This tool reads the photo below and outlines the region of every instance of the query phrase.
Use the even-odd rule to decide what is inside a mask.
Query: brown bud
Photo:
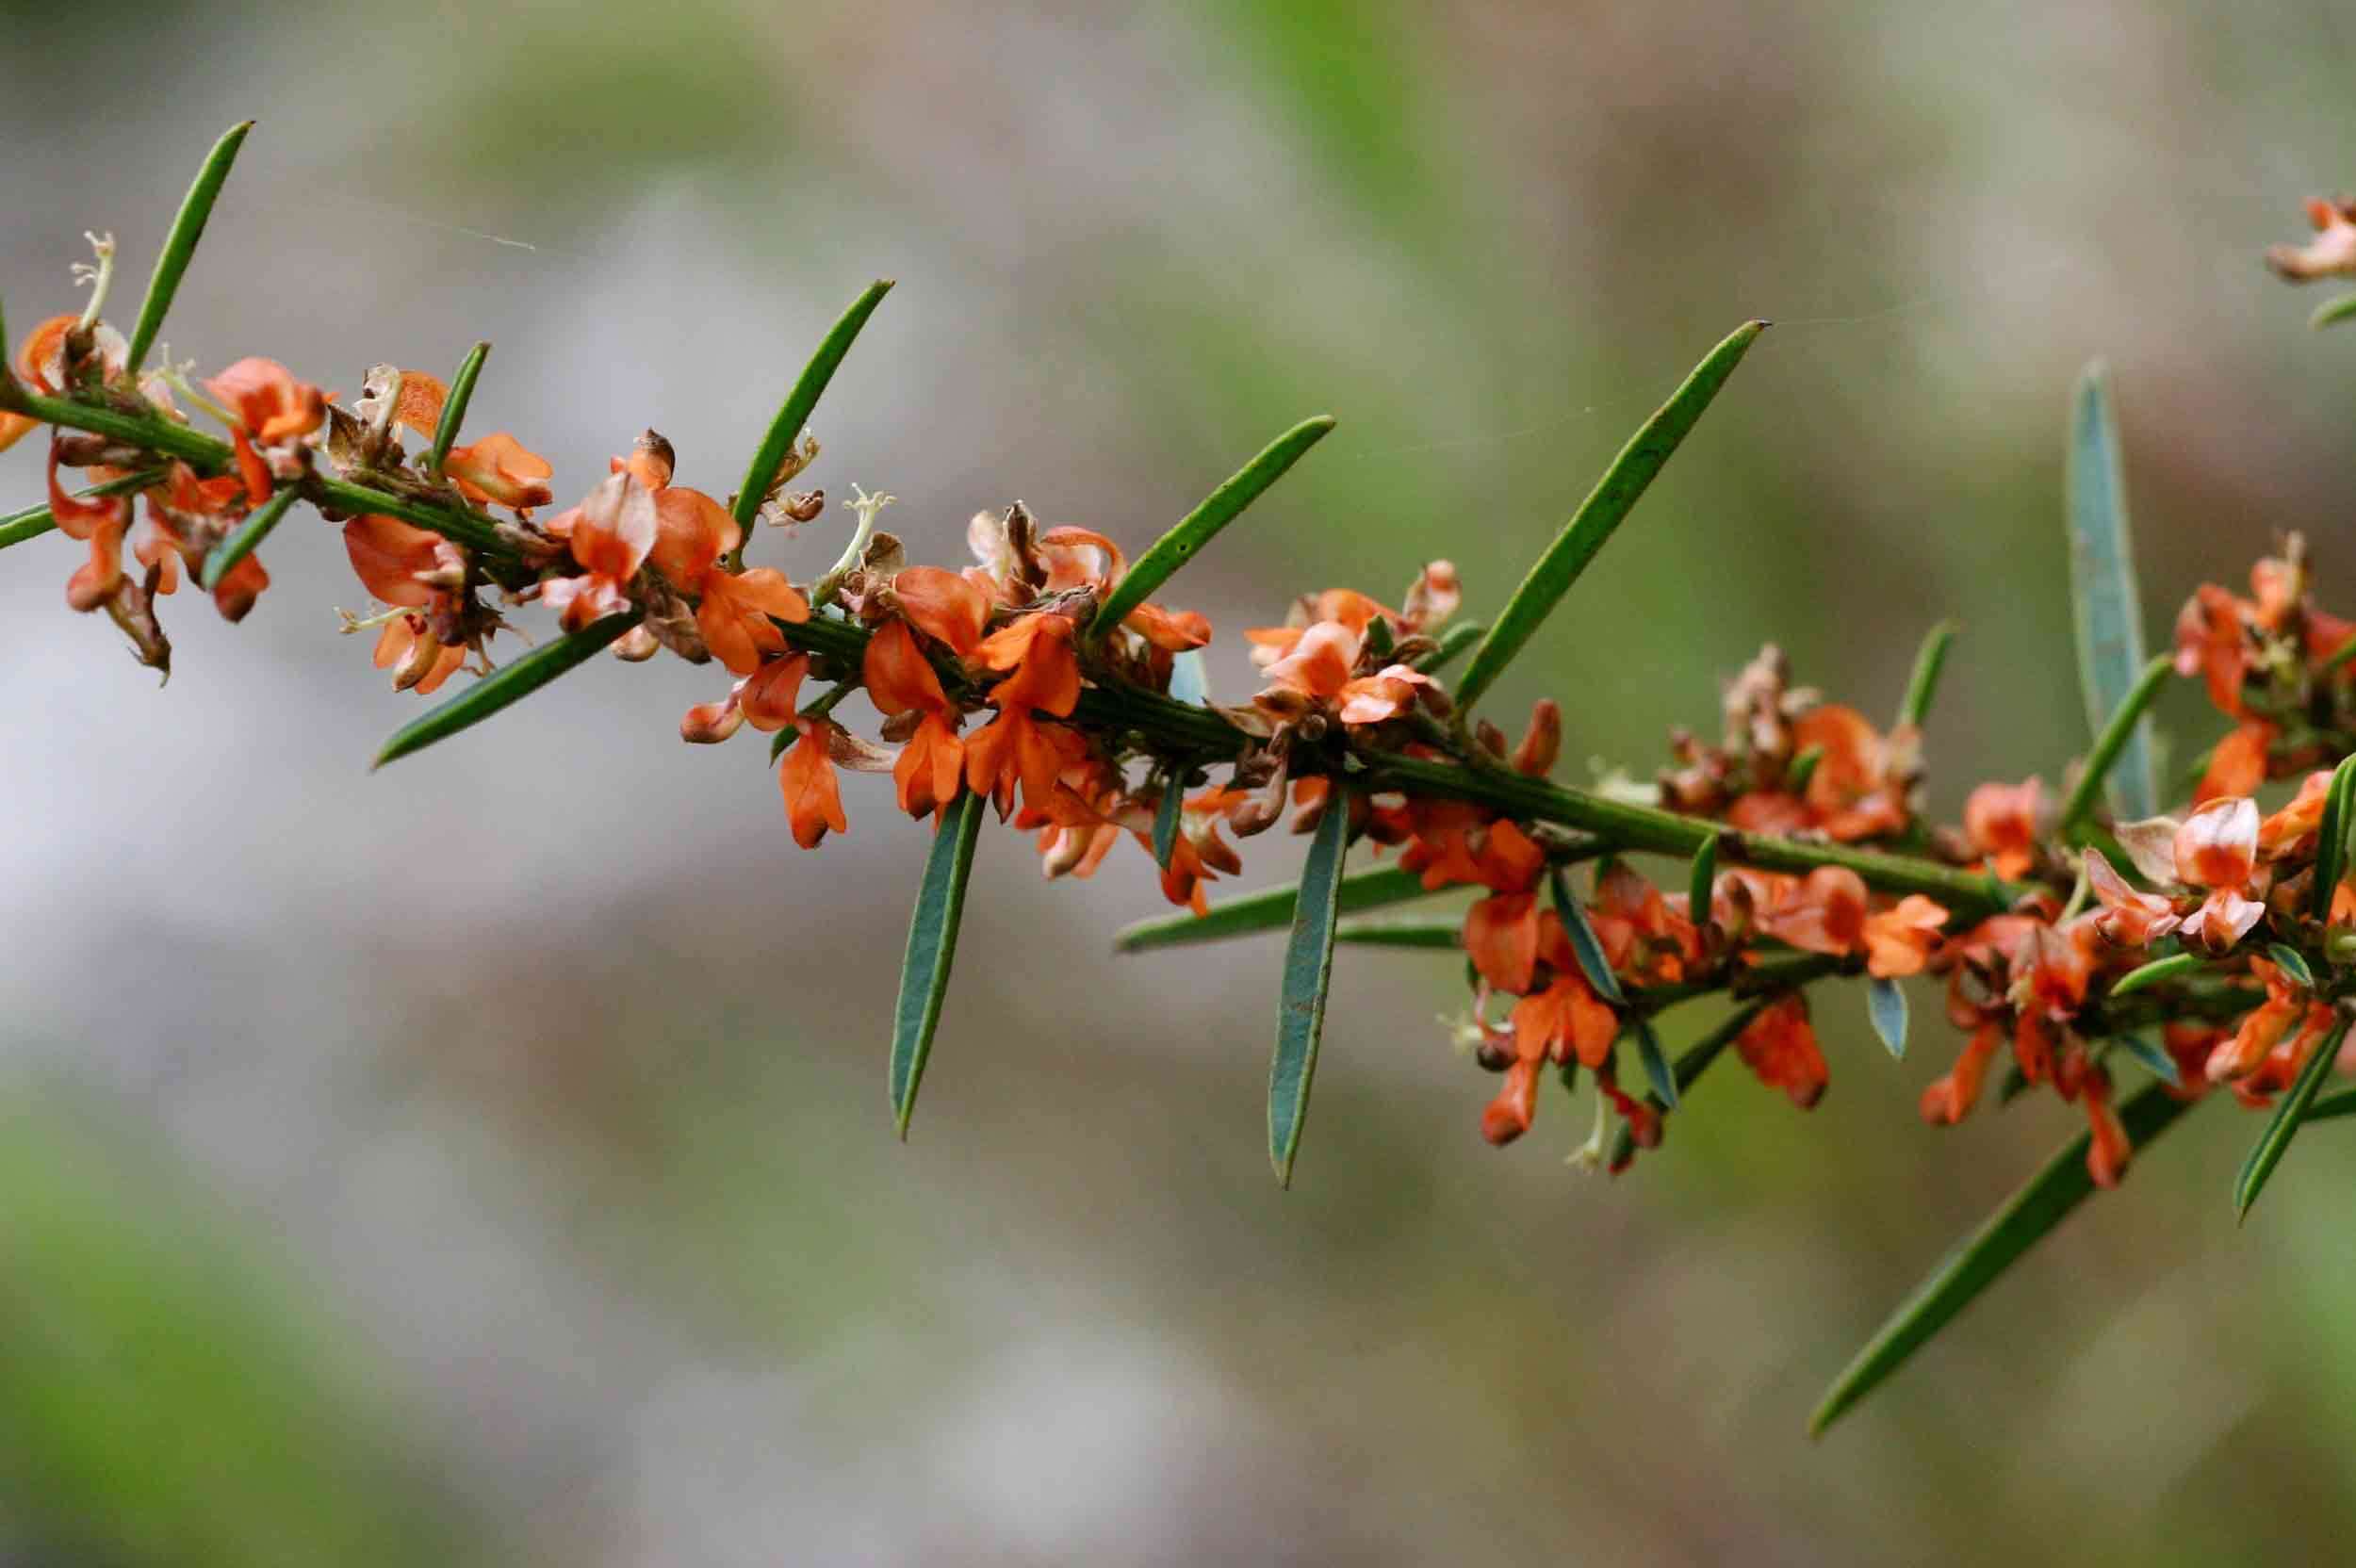
[[[650,659],[661,650],[661,645],[651,630],[642,624],[627,632],[612,647],[615,659],[630,662],[640,662]]]
[[[680,722],[680,735],[683,742],[701,744],[718,743],[730,738],[743,725],[744,715],[734,694],[725,701],[696,705],[687,710]]]
[[[1491,756],[1502,760],[1507,754],[1508,744],[1505,735],[1495,724],[1485,718],[1477,722],[1475,728],[1475,739]]]
[[[1560,706],[1553,699],[1540,699],[1533,706],[1530,724],[1513,756],[1512,764],[1515,771],[1530,777],[1543,777],[1549,774],[1560,754],[1562,736],[1562,715]]]
[[[807,523],[814,520],[824,512],[826,494],[823,489],[805,492],[788,492],[776,502],[777,509],[784,519],[794,523]]]

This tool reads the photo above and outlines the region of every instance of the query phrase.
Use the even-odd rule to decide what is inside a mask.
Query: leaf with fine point
[[[222,540],[205,557],[200,584],[209,592],[218,586],[222,578],[254,551],[285,515],[299,496],[293,487],[281,487],[230,534]]]
[[[1648,1020],[1638,1017],[1632,1026],[1638,1058],[1653,1095],[1665,1108],[1674,1109],[1679,1105],[1678,1086],[1677,1076],[1665,1055],[1658,1037]]]
[[[1689,885],[1689,918],[1697,927],[1709,922],[1714,898],[1717,856],[1720,841],[1720,835],[1712,831],[1704,841],[1692,858]]]
[[[1153,826],[1152,843],[1154,862],[1166,871],[1169,867],[1175,849],[1181,825],[1184,792],[1179,770],[1172,770],[1165,775],[1162,792]]]
[[[2142,612],[2133,554],[2116,417],[2104,368],[2099,361],[2086,367],[2076,390],[2068,467],[2067,498],[2074,621],[2082,688],[2091,727],[2097,733],[2126,702],[2146,667]],[[2148,725],[2138,722],[2119,748],[2108,790],[2114,810],[2122,821],[2148,818],[2158,810]]]
[[[1994,1215],[1950,1254],[1899,1308],[1836,1380],[1811,1416],[1809,1433],[1817,1436],[1894,1372],[2095,1190],[2085,1162],[2091,1135],[2084,1131],[2067,1144]],[[2194,1102],[2175,1100],[2164,1085],[2153,1084],[2121,1102],[2118,1113],[2133,1146],[2142,1151]]]
[[[1276,438],[1153,545],[1126,572],[1098,611],[1086,634],[1089,640],[1101,640],[1152,596],[1174,574],[1335,426],[1331,416],[1317,416],[1302,421]]]
[[[2317,307],[2311,316],[2309,323],[2312,329],[2321,330],[2356,315],[2356,294],[2348,294],[2327,302]]]
[[[2147,1037],[2135,1033],[2118,1037],[2118,1047],[2153,1075],[2171,1086],[2182,1086],[2181,1070],[2173,1057]]]
[[[1430,950],[1456,951],[1462,948],[1462,923],[1455,920],[1419,921],[1401,920],[1346,923],[1336,928],[1336,941],[1349,944]]]
[[[890,1060],[889,1090],[898,1135],[904,1141],[945,997],[957,939],[965,894],[988,797],[962,791],[941,812],[923,874],[905,953]]]
[[[1278,1037],[1271,1064],[1268,1102],[1269,1152],[1279,1183],[1288,1188],[1304,1124],[1328,1000],[1344,858],[1349,839],[1349,803],[1338,778],[1333,786],[1335,794],[1314,833],[1303,871],[1284,968]]]
[[[476,385],[491,347],[487,341],[478,341],[464,358],[450,386],[427,458],[426,471],[437,477],[441,474],[444,463],[461,430]]]
[[[2310,1110],[2323,1082],[2331,1071],[2349,1026],[2349,1019],[2342,1014],[2328,1034],[2315,1046],[2294,1083],[2280,1098],[2266,1125],[2237,1173],[2233,1194],[2236,1223],[2244,1221]]]
[[[2317,1099],[2301,1119],[2303,1122],[2311,1122],[2336,1119],[2356,1115],[2356,1088],[2349,1088]]]
[[[1937,623],[1926,635],[1919,650],[1898,716],[1898,725],[1919,728],[1924,721],[1937,691],[1951,645],[1959,629],[1958,623],[1949,620]]]
[[[1754,319],[1722,340],[1620,451],[1571,519],[1526,577],[1480,645],[1455,691],[1459,710],[1469,710],[1519,652],[1615,531],[1702,415],[1767,323]]]
[[[1550,869],[1549,874],[1554,902],[1576,958],[1591,989],[1599,997],[1616,1006],[1626,1004],[1627,998],[1612,968],[1583,906],[1574,894],[1560,865]]]
[[[1906,1054],[1908,1021],[1908,1004],[1904,990],[1894,978],[1875,976],[1869,978],[1867,991],[1869,1015],[1875,1032],[1894,1059],[1903,1059]]]
[[[376,768],[417,751],[488,718],[563,676],[607,647],[638,624],[642,613],[634,610],[606,617],[579,631],[544,643],[420,715],[389,738],[371,766]]]
[[[2110,994],[2114,999],[2180,976],[2199,972],[2208,967],[2208,960],[2197,954],[2180,953],[2149,962],[2129,972],[2113,985]]]
[[[140,369],[160,331],[179,285],[188,266],[243,141],[254,122],[247,121],[232,127],[212,148],[183,202],[161,252],[127,347],[126,363],[133,373]]]
[[[2311,991],[2315,988],[2315,979],[2304,956],[2296,950],[2282,943],[2275,942],[2266,945],[2266,956],[2295,984]]]
[[[1435,647],[1416,661],[1415,669],[1427,675],[1439,673],[1481,641],[1487,629],[1484,625],[1475,622],[1463,622],[1449,628],[1441,635]]]
[[[2329,921],[2335,893],[2346,869],[2346,850],[2356,805],[2356,755],[2340,760],[2326,792],[2325,808],[2318,828],[2318,843],[2310,893],[2310,913],[2319,921]]]
[[[1287,886],[1261,890],[1213,905],[1201,916],[1184,913],[1138,922],[1116,934],[1117,950],[1130,952],[1193,943],[1281,929],[1293,923],[1298,889]],[[1341,913],[1354,913],[1432,895],[1416,874],[1384,866],[1343,878],[1338,906]]]
[[[2151,658],[2107,721],[2102,722],[2086,760],[2061,809],[2059,824],[2065,834],[2075,832],[2082,841],[2106,780],[2110,779],[2114,766],[2132,756],[2132,748],[2148,735],[2145,712],[2174,672],[2172,658],[2164,654]],[[2131,812],[2123,809],[2119,812],[2121,822],[2150,816],[2151,811]],[[2142,779],[2148,787],[2150,771],[2148,764]]]
[[[893,286],[893,279],[879,279],[871,284],[834,324],[790,391],[751,462],[734,505],[733,515],[742,529],[750,530],[777,473],[832,377],[872,313]]]

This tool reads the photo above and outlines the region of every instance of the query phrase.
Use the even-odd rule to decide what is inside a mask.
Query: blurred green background
[[[2320,1560],[2356,1522],[2354,1256],[2325,1206],[2356,1171],[2345,1138],[2307,1137],[2248,1230],[2231,1227],[2226,1184],[2256,1121],[2206,1108],[1821,1445],[1802,1435],[1812,1397],[1914,1279],[2074,1126],[2049,1102],[1934,1135],[1913,1106],[1955,1043],[1932,1027],[1896,1068],[1827,995],[1834,1092],[1805,1117],[1728,1065],[1695,1094],[1663,1152],[1614,1184],[1563,1168],[1587,1112],[1550,1096],[1533,1136],[1498,1155],[1476,1133],[1491,1081],[1448,1053],[1453,965],[1347,952],[1297,1189],[1268,1180],[1261,1107],[1277,956],[1268,944],[1113,960],[1105,933],[1158,901],[1126,847],[1092,885],[1044,887],[1026,843],[993,835],[914,1141],[893,1141],[882,1094],[885,1033],[924,838],[855,780],[846,839],[796,854],[752,742],[710,753],[670,738],[710,672],[599,664],[484,730],[369,778],[372,743],[409,712],[328,612],[360,602],[331,531],[295,523],[266,552],[279,587],[234,632],[180,600],[169,692],[57,603],[72,548],[47,540],[0,561],[0,1561],[30,1563]],[[1658,762],[1667,724],[1714,725],[1717,680],[1775,637],[1808,681],[1887,715],[1928,623],[1966,623],[1928,738],[1939,816],[1979,777],[2058,776],[2086,736],[2070,654],[2058,502],[2067,388],[2092,354],[2114,367],[2154,637],[2198,579],[2235,581],[2278,528],[2309,531],[2327,603],[2349,607],[2348,359],[2256,259],[2348,167],[2353,23],[2317,5],[1609,5],[806,6],[9,7],[0,66],[0,292],[19,324],[65,307],[84,227],[120,235],[134,291],[202,149],[234,119],[260,120],[166,335],[175,356],[274,355],[350,397],[375,360],[440,368],[491,337],[478,428],[512,428],[581,489],[649,422],[678,441],[683,482],[724,492],[809,348],[870,275],[901,279],[819,411],[820,484],[889,488],[917,555],[954,563],[970,512],[1013,499],[1140,546],[1284,425],[1327,409],[1342,427],[1187,577],[1222,632],[1214,684],[1245,689],[1235,631],[1329,582],[1395,595],[1427,556],[1459,563],[1473,614],[1493,609],[1629,430],[1723,332],[1753,314],[1778,321],[1599,566],[1493,699],[1566,698],[1566,775]],[[839,547],[841,513],[763,556],[807,575]],[[8,497],[39,496],[37,443],[0,461]],[[2190,750],[2210,723],[2184,692],[2165,712]],[[1264,839],[1250,880],[1284,875],[1295,847]]]

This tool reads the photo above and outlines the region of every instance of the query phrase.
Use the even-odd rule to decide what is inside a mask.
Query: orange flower
[[[982,640],[991,606],[987,592],[963,575],[937,567],[914,566],[895,574],[891,586],[905,617],[920,630],[949,646],[960,659],[972,655]]]
[[[1507,1065],[1498,1093],[1483,1110],[1481,1128],[1483,1138],[1493,1145],[1502,1147],[1525,1134],[1533,1122],[1537,1090],[1543,1074],[1543,1058],[1517,1057]]]
[[[1467,911],[1462,937],[1468,957],[1481,976],[1496,989],[1518,995],[1530,989],[1532,975],[1538,957],[1540,921],[1534,892],[1496,893],[1474,903]]]
[[[2202,583],[2182,608],[2174,630],[2176,670],[2181,676],[2203,675],[2212,704],[2225,714],[2239,717],[2243,711],[2240,693],[2250,666],[2250,641],[2242,622],[2239,602],[2229,591],[2214,583]]]
[[[2309,773],[2293,800],[2260,823],[2257,843],[2261,854],[2272,859],[2293,849],[2307,836],[2319,830],[2332,774],[2327,769]]]
[[[999,714],[966,743],[967,784],[976,793],[992,795],[1002,821],[1012,808],[1016,782],[1021,782],[1023,801],[1033,808],[1054,816],[1056,780],[1063,768],[1085,756],[1086,742],[1067,727],[1038,723],[1037,712],[1067,717],[1077,704],[1080,687],[1072,620],[1057,614],[1036,612],[1022,616],[977,645],[974,658],[985,669],[1012,672],[989,694]]]
[[[1672,984],[1685,979],[1688,967],[1698,963],[1704,955],[1699,931],[1688,917],[1676,911],[1655,885],[1623,862],[1614,862],[1599,877],[1591,923],[1611,970],[1637,984]]]
[[[2319,198],[2307,201],[2305,211],[2316,234],[2305,246],[2279,244],[2269,248],[2265,256],[2270,268],[2286,280],[2302,283],[2329,276],[2356,273],[2356,217],[2347,205]]]
[[[94,611],[111,599],[123,580],[121,551],[131,515],[128,497],[115,497],[85,501],[69,495],[58,481],[58,436],[53,435],[46,469],[48,498],[52,514],[61,531],[90,547],[89,560],[71,576],[67,588],[67,603],[81,613]]]
[[[1868,907],[1867,890],[1857,873],[1841,867],[1818,867],[1794,885],[1787,887],[1773,907],[1759,912],[1759,928],[1794,947],[1820,954],[1845,955],[1857,951],[1863,942]]]
[[[893,770],[900,808],[916,818],[925,816],[956,795],[964,768],[964,746],[957,732],[961,714],[948,698],[934,669],[924,657],[907,622],[895,619],[881,625],[869,639],[863,661],[863,682],[877,710],[890,716],[917,710],[921,715],[915,732],[902,750]]]
[[[1803,714],[1792,727],[1792,743],[1800,751],[1820,747],[1821,758],[1808,780],[1804,796],[1816,825],[1837,841],[1850,841],[1894,832],[1906,825],[1906,782],[1896,765],[1904,751],[1899,734],[1886,739],[1856,709],[1824,703]]]
[[[1572,1058],[1592,1069],[1608,1057],[1620,1028],[1616,1012],[1594,993],[1579,967],[1560,917],[1549,909],[1540,915],[1539,956],[1552,972],[1545,989],[1521,998],[1511,1013],[1511,1025],[1522,1059],[1543,1056],[1559,1062]]]
[[[466,649],[463,645],[444,645],[434,638],[424,617],[401,614],[385,622],[372,657],[377,669],[394,668],[394,690],[414,690],[421,695],[433,694],[465,664]]]
[[[2268,776],[2269,751],[2280,731],[2276,726],[2261,719],[2243,722],[2217,745],[2193,797],[2196,805],[2225,796],[2249,795],[2265,783]]]
[[[1265,665],[1265,674],[1273,686],[1314,699],[1325,700],[1338,697],[1350,680],[1361,645],[1361,634],[1339,620],[1325,620],[1309,627],[1294,638],[1287,652]]]
[[[521,515],[531,508],[549,504],[554,497],[547,482],[553,471],[547,460],[522,447],[513,435],[503,432],[490,434],[470,445],[451,448],[445,460],[442,472],[457,484],[462,494],[478,504],[495,502],[515,509]],[[404,377],[402,408],[408,408],[409,389]]]
[[[2033,777],[2018,787],[1988,782],[1972,791],[1964,810],[1965,832],[1974,849],[1990,859],[1996,875],[2013,880],[2026,874],[2035,862],[2044,797],[2040,779]]]
[[[1860,938],[1867,955],[1868,974],[1886,979],[1922,972],[1950,912],[1926,895],[1909,894],[1892,908],[1867,916]]]
[[[1391,664],[1375,675],[1348,681],[1337,694],[1343,702],[1338,714],[1345,725],[1368,725],[1381,723],[1413,710],[1419,700],[1429,704],[1437,696],[1437,685],[1430,677],[1405,664]]]
[[[801,736],[787,752],[779,768],[780,789],[795,842],[804,849],[816,848],[829,829],[839,832],[848,830],[830,755],[829,732],[833,727],[827,721],[799,718],[794,721]]]
[[[2132,888],[2097,848],[2084,851],[2089,888],[2103,912],[2095,919],[2096,930],[2107,940],[2123,947],[2140,948],[2174,930],[2180,923],[2172,901],[2159,895],[2141,892]]]
[[[2086,1159],[2088,1174],[2098,1187],[2108,1189],[2115,1187],[2124,1173],[2133,1152],[2125,1129],[2112,1106],[2112,1084],[2106,1070],[2095,1065],[2087,1070],[2082,1087],[2083,1103],[2088,1120],[2090,1140]]]
[[[233,415],[232,435],[237,467],[251,501],[257,505],[272,494],[270,468],[255,449],[295,441],[319,428],[326,418],[324,396],[318,387],[296,381],[284,366],[267,358],[251,357],[236,362],[207,384],[208,392]]]
[[[444,594],[425,579],[436,574],[463,569],[463,558],[441,536],[383,514],[361,514],[345,522],[343,537],[350,562],[365,588],[375,598],[392,607],[425,608]]]
[[[2253,957],[2250,961],[2252,973],[2266,986],[2267,1000],[2242,1018],[2233,1035],[2215,1047],[2204,1067],[2204,1076],[2213,1083],[2242,1077],[2255,1070],[2293,1026],[2307,1021],[2312,1001],[2309,991],[2269,960]],[[2329,1004],[2322,1006],[2329,1025]]]
[[[1735,1042],[1739,1055],[1764,1086],[1782,1090],[1796,1107],[1807,1109],[1818,1102],[1828,1083],[1828,1070],[1815,1037],[1805,993],[1793,991],[1767,1005],[1743,1030]]]
[[[2004,1033],[2001,1024],[1990,1022],[1976,1027],[1950,1072],[1926,1087],[1920,1101],[1922,1119],[1934,1125],[1955,1125],[1969,1114],[1977,1102],[1988,1065],[2004,1042]]]
[[[627,472],[610,475],[581,504],[564,512],[560,532],[569,539],[572,557],[584,570],[582,575],[548,580],[540,586],[541,602],[559,612],[561,623],[567,631],[581,630],[597,621],[630,609],[629,586],[656,542],[658,528],[653,494]],[[742,669],[730,662],[736,673],[749,673],[756,664],[749,662]]]

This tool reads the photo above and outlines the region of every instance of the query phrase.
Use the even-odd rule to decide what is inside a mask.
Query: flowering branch
[[[2001,1055],[2011,1059],[1998,1100],[2043,1087],[2078,1108],[2086,1130],[1904,1308],[1826,1397],[1818,1428],[1849,1407],[2196,1100],[2231,1098],[2269,1117],[2233,1189],[2245,1216],[2304,1122],[2348,1114],[2348,1100],[2318,1098],[2356,1009],[2356,628],[2314,605],[2302,541],[2257,564],[2249,598],[2204,583],[2183,610],[2170,655],[2146,660],[2108,383],[2090,371],[2072,409],[2067,521],[2092,748],[2056,810],[2039,780],[1979,783],[1955,826],[1924,821],[1922,732],[1955,630],[1931,629],[1890,729],[1793,682],[1772,645],[1726,685],[1719,740],[1677,730],[1652,783],[1557,784],[1562,710],[1540,700],[1517,741],[1473,711],[1628,517],[1767,327],[1749,320],[1719,342],[1630,440],[1492,620],[1462,623],[1455,568],[1429,562],[1393,607],[1350,587],[1309,594],[1247,638],[1262,686],[1240,703],[1212,701],[1201,664],[1210,623],[1158,600],[1177,574],[1333,428],[1320,416],[1282,433],[1136,560],[1090,529],[1042,526],[1021,502],[974,516],[964,567],[916,564],[877,518],[889,497],[854,488],[859,523],[836,565],[807,586],[744,560],[758,525],[814,522],[825,493],[787,488],[820,454],[806,426],[891,281],[873,283],[824,337],[726,499],[679,482],[673,444],[648,430],[573,505],[554,512],[553,467],[504,431],[459,444],[490,345],[476,343],[451,380],[381,363],[349,410],[272,360],[244,358],[197,386],[182,366],[144,364],[248,127],[216,145],[176,219],[128,340],[105,324],[113,242],[100,239],[87,309],[43,320],[8,362],[0,320],[0,447],[48,431],[48,504],[0,520],[0,547],[60,531],[88,550],[66,585],[70,609],[108,613],[144,663],[170,670],[157,606],[188,575],[233,622],[270,586],[259,554],[298,502],[337,524],[355,576],[384,609],[354,617],[398,688],[430,694],[465,670],[478,677],[387,740],[379,766],[477,725],[603,653],[725,667],[730,687],[679,721],[689,743],[764,730],[792,835],[806,849],[848,827],[839,772],[889,772],[899,809],[937,827],[912,917],[887,1070],[894,1123],[904,1137],[945,1004],[976,843],[989,816],[1036,833],[1046,874],[1086,876],[1126,837],[1149,853],[1179,914],[1131,926],[1116,942],[1129,952],[1278,929],[1288,932],[1268,1104],[1270,1163],[1286,1184],[1297,1167],[1339,945],[1448,950],[1463,959],[1469,999],[1448,1034],[1499,1082],[1478,1124],[1500,1146],[1530,1131],[1545,1082],[1593,1091],[1594,1130],[1573,1158],[1615,1171],[1660,1144],[1685,1094],[1729,1048],[1760,1083],[1806,1109],[1829,1081],[1811,1010],[1824,985],[1858,983],[1872,1027],[1894,1057],[1909,1045],[1908,976],[1938,976],[1965,1046],[1918,1107],[1934,1126],[1963,1120]],[[2148,707],[2171,676],[2200,677],[2231,727],[2203,759],[2187,811],[2161,817]],[[1205,887],[1242,869],[1235,843],[1289,819],[1310,846],[1299,882],[1212,905]],[[2356,209],[2323,207],[2317,244],[2273,257],[2286,275],[2356,274]],[[494,666],[506,612],[535,604],[556,614],[560,634]],[[1673,1061],[1655,1023],[1687,1003],[1733,1007]],[[1473,900],[1446,919],[1355,919],[1456,888]],[[879,715],[870,739],[837,715],[856,693]],[[1640,856],[1684,861],[1666,890],[1635,867]],[[2299,784],[2270,813],[2253,797],[2276,778]],[[2114,1069],[2155,1080],[2120,1102]],[[1396,859],[1351,871],[1353,844]]]

